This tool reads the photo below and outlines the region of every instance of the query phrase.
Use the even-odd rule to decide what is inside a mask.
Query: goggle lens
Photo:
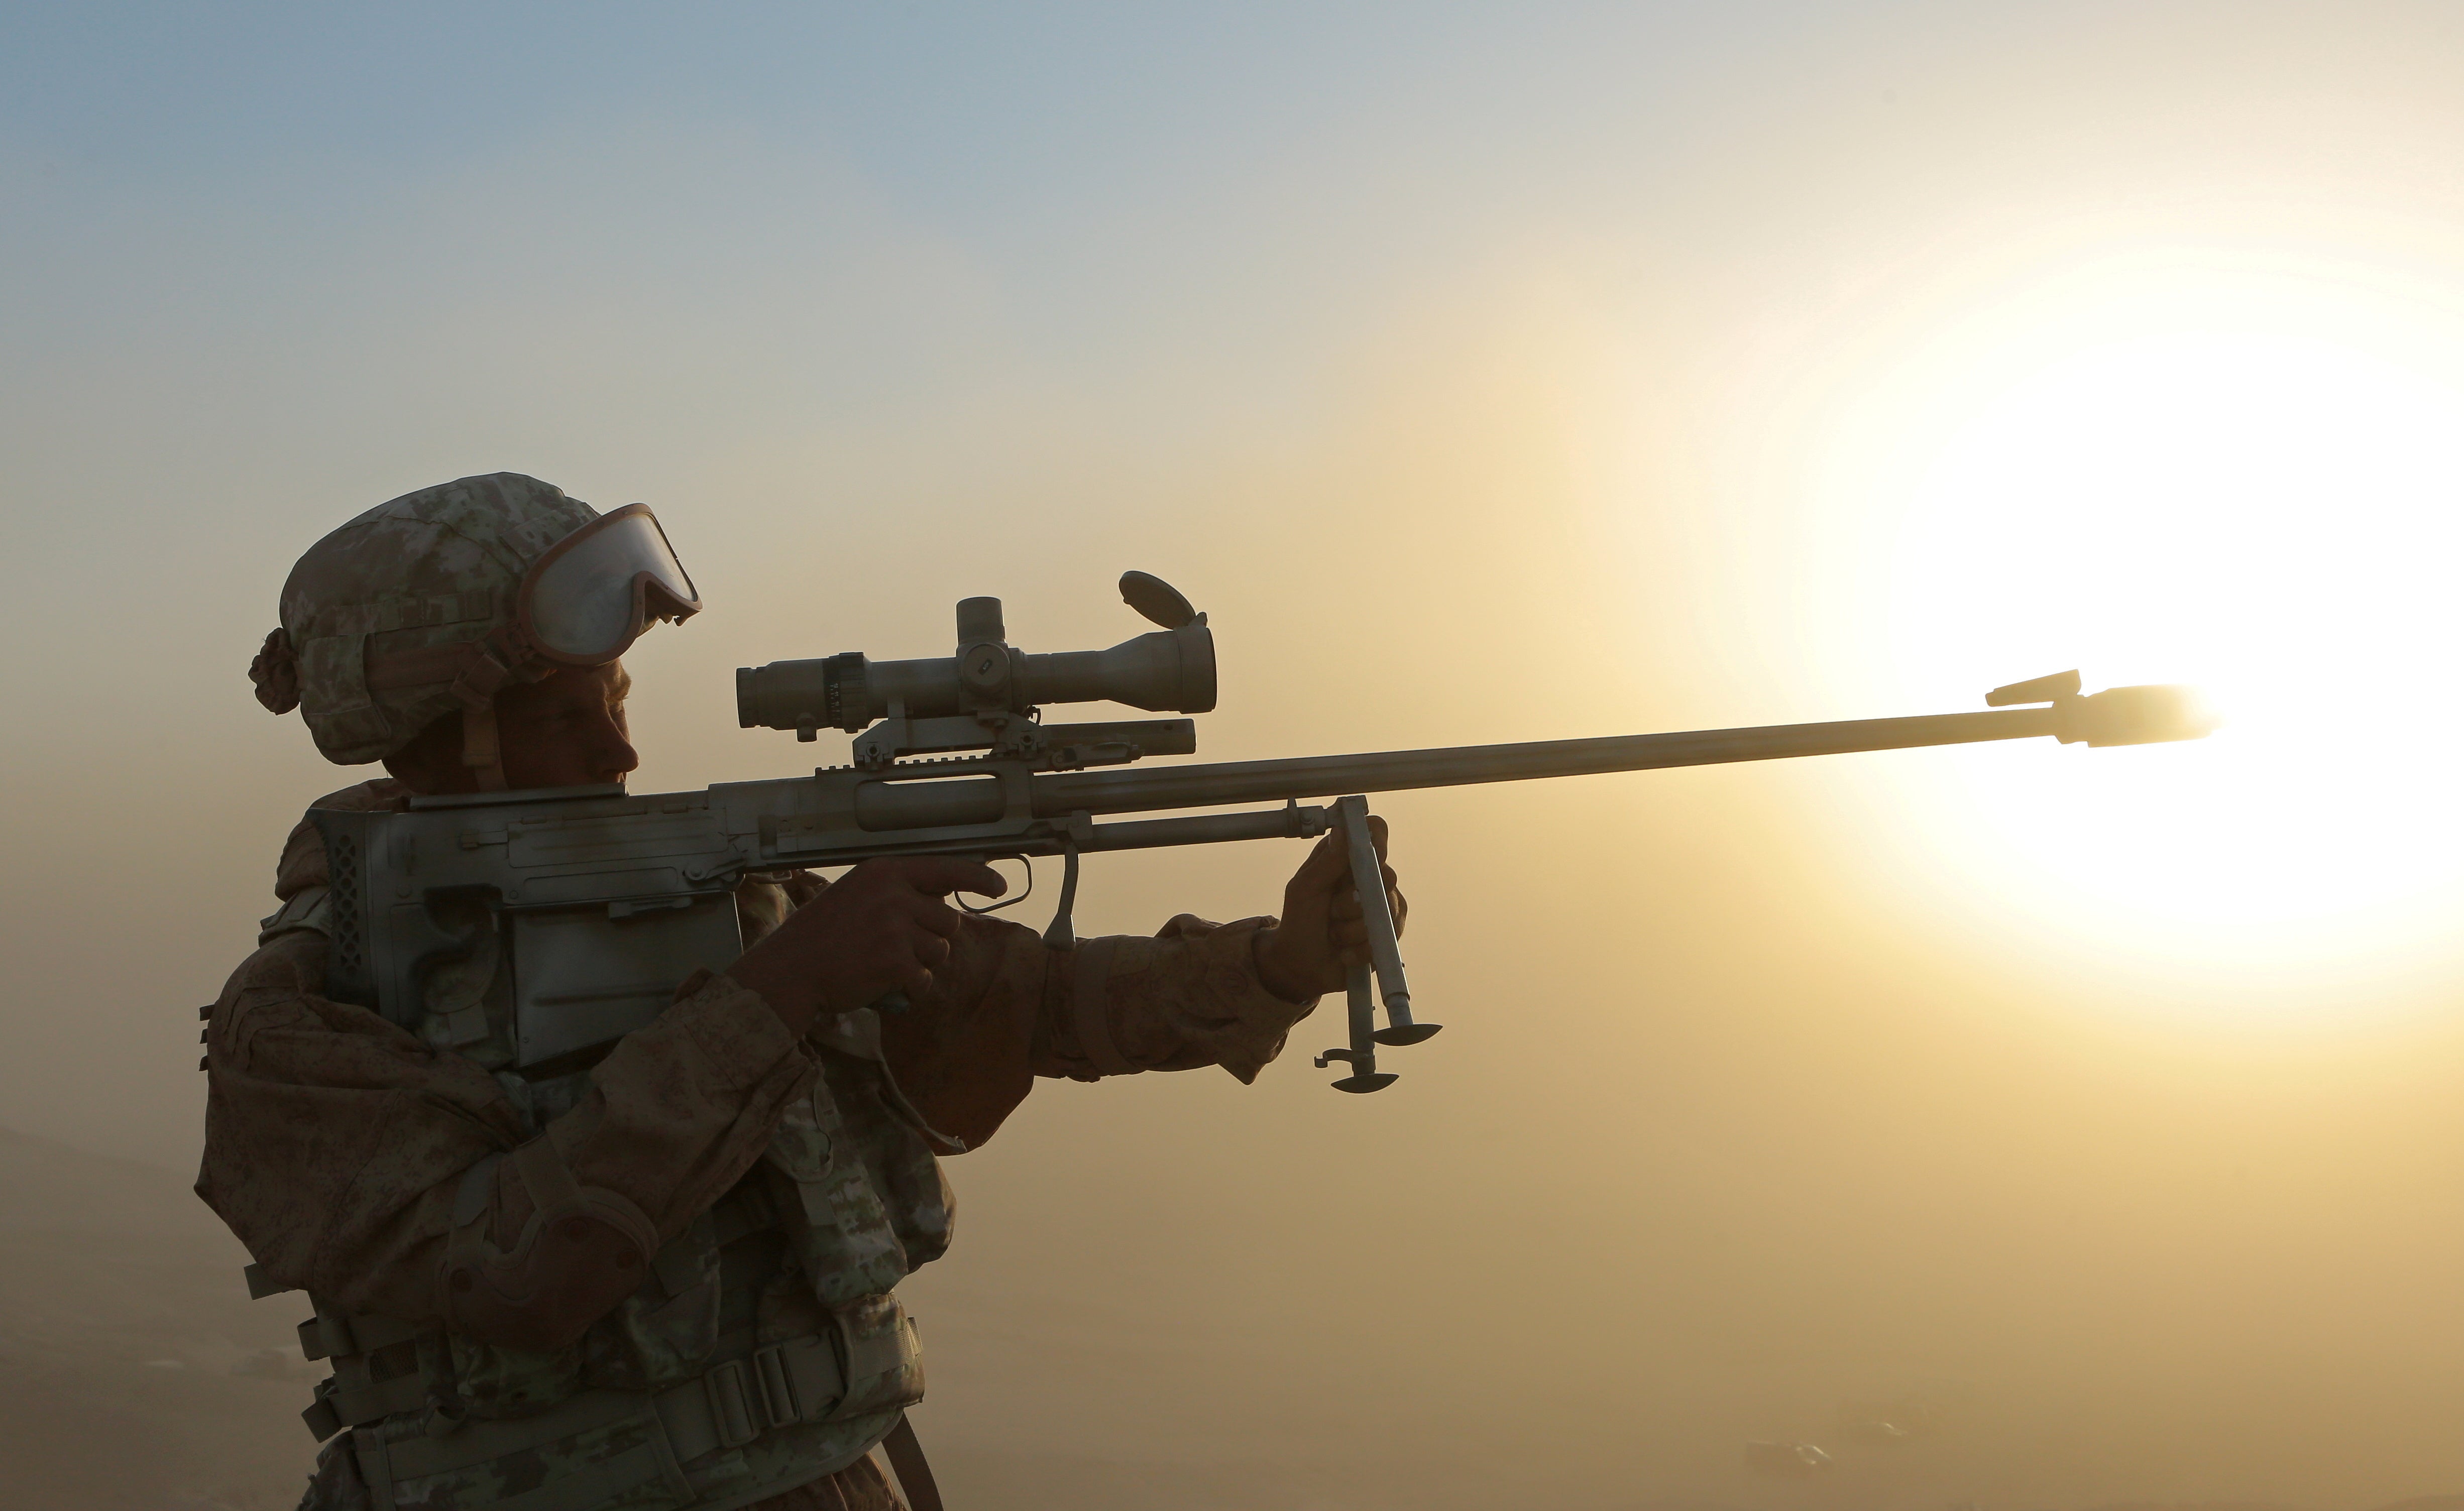
[[[697,592],[649,509],[635,504],[587,525],[543,561],[526,587],[530,633],[540,646],[559,659],[581,664],[601,663],[620,655],[653,619],[680,620],[698,610]]]

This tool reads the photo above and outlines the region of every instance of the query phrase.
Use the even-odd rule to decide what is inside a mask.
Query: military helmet
[[[280,626],[269,634],[250,671],[260,702],[278,714],[297,706],[320,752],[337,764],[359,764],[391,756],[442,715],[459,711],[465,715],[465,758],[488,787],[502,787],[493,712],[495,691],[514,681],[536,681],[562,666],[596,666],[614,660],[653,622],[688,618],[701,606],[693,584],[648,507],[637,503],[604,515],[535,477],[507,472],[464,478],[403,495],[357,516],[312,546],[293,569],[280,596]]]

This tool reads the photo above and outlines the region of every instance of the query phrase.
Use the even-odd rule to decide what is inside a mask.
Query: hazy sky
[[[505,468],[660,513],[711,608],[632,656],[646,790],[795,771],[810,753],[734,727],[731,668],[793,654],[938,652],[957,597],[996,592],[1028,649],[1106,646],[1140,627],[1109,588],[1132,565],[1165,575],[1213,615],[1225,672],[1200,751],[1223,757],[1953,710],[2040,672],[2209,684],[2236,722],[2205,747],[1969,750],[1393,799],[1419,1002],[1447,1026],[1375,1100],[1325,1092],[1315,1020],[1256,1089],[1213,1074],[1042,1089],[995,1145],[953,1168],[969,1217],[955,1258],[915,1283],[936,1340],[935,1422],[959,1440],[1195,1460],[1444,1465],[1415,1504],[1543,1483],[1582,1505],[1689,1493],[1747,1501],[1743,1439],[1836,1434],[1838,1402],[1932,1391],[1966,1434],[1845,1465],[1835,1498],[2264,1495],[2333,1504],[2461,1488],[2454,1266],[2464,1258],[2463,960],[2464,813],[2448,779],[2464,400],[2464,16],[2442,5],[32,8],[0,11],[0,487],[20,636],[0,672],[9,881],[0,1122],[176,1166],[195,1151],[194,1011],[248,949],[282,833],[311,798],[352,780],[253,703],[243,672],[292,560],[334,523],[413,487]],[[1268,909],[1291,852],[1264,846],[1099,866],[1082,927]]]

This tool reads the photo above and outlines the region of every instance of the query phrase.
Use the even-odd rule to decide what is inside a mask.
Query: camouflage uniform
[[[1056,952],[1026,928],[970,916],[933,989],[903,1015],[825,1017],[799,1040],[760,997],[721,975],[688,979],[661,1017],[588,1065],[526,1076],[513,1066],[508,963],[486,951],[432,976],[414,1030],[325,996],[324,855],[314,827],[293,831],[276,873],[277,910],[209,1015],[207,1143],[197,1189],[252,1252],[254,1289],[304,1288],[316,1306],[302,1342],[335,1368],[307,1416],[329,1443],[305,1505],[361,1511],[866,1511],[896,1500],[867,1454],[922,1393],[921,1355],[892,1289],[949,1244],[953,1204],[936,1158],[988,1139],[1040,1076],[1080,1079],[1218,1063],[1248,1083],[1312,1005],[1279,999],[1258,980],[1252,946],[1266,918],[1219,926],[1183,915],[1153,938],[1094,938]],[[565,1347],[531,1351],[485,1342],[453,1325],[448,1259],[475,1245],[506,1249],[559,1211],[560,1190],[630,1215],[651,1256],[638,1287]],[[376,648],[319,649],[333,638],[407,636],[428,651],[467,642],[491,622],[469,612],[507,576],[500,557],[457,590],[355,616],[285,598],[297,662],[272,637],[255,671],[269,708],[294,695],[312,656],[325,681],[381,662]],[[401,741],[455,704],[428,690],[380,688],[308,709],[321,744],[359,760]],[[512,487],[500,476],[409,495],[337,534],[452,536],[473,494]],[[736,902],[748,946],[825,886],[799,872],[745,883]],[[375,780],[319,799],[319,808],[403,808],[408,789]]]

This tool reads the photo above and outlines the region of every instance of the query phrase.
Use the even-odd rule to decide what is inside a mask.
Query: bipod
[[[1376,1069],[1376,1045],[1402,1046],[1419,1043],[1437,1033],[1442,1025],[1415,1021],[1394,918],[1383,883],[1383,867],[1369,828],[1366,796],[1338,798],[1333,815],[1347,843],[1352,879],[1367,932],[1370,962],[1348,968],[1347,992],[1350,1047],[1331,1049],[1314,1058],[1319,1068],[1338,1061],[1351,1064],[1353,1074],[1331,1084],[1348,1092],[1368,1093],[1393,1084],[1397,1075]],[[1372,977],[1386,1013],[1387,1027],[1376,1028]]]

